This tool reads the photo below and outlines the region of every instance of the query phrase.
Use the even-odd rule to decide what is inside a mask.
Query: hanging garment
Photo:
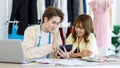
[[[72,26],[75,19],[78,15],[79,11],[79,0],[67,0],[68,2],[68,6],[67,4],[68,10],[68,22],[72,22],[71,23]]]
[[[68,27],[66,35],[66,39],[72,32],[72,26]]]
[[[46,8],[49,6],[54,6],[56,0],[45,0],[45,4]]]
[[[8,39],[19,39],[23,41],[24,36],[22,35],[17,35],[18,26],[15,22],[13,25],[12,23],[12,33],[10,34],[8,34]]]
[[[37,7],[38,17],[38,21],[39,19],[41,23],[42,16],[45,10],[45,0],[37,0]]]
[[[87,9],[86,0],[83,0],[83,8],[84,14],[87,14]]]
[[[110,14],[109,16],[110,12],[109,14],[110,10],[110,9],[112,2],[111,0],[106,0],[106,1],[102,3],[98,3],[97,1],[91,1],[89,4],[92,9],[92,10],[94,14],[94,19],[93,23],[95,34],[96,34],[97,44],[99,48],[107,48],[111,46],[111,38],[110,23]]]
[[[62,28],[68,27],[68,15],[67,4],[67,0],[57,0],[56,3],[57,3],[56,8],[62,9],[61,10],[64,14],[64,18],[62,22],[60,23],[60,27],[64,27]],[[63,32],[65,31],[66,32],[64,29]]]
[[[37,23],[38,18],[37,17],[37,0],[13,0],[12,11],[10,21],[14,21],[15,20],[19,21],[18,25],[18,29],[17,34],[23,35],[24,33],[24,31],[29,24],[33,24]],[[11,34],[12,26],[12,24],[9,24],[9,34]]]
[[[79,15],[82,14],[87,14],[87,9],[86,0],[79,0]]]
[[[84,9],[83,4],[83,0],[79,0],[79,15],[82,14],[84,14],[83,7]]]
[[[60,34],[62,40],[62,44],[65,44],[65,36],[63,34],[63,28],[59,28]]]

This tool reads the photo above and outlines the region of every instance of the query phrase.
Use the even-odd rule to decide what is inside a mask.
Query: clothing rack
[[[9,27],[8,29],[10,23],[14,24],[18,24],[20,22],[18,21],[6,21],[5,26],[6,24],[6,30],[5,35],[6,33],[6,37],[8,40],[8,31]]]

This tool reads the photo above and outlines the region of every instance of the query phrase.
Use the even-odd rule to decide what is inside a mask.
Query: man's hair
[[[42,18],[42,22],[44,22],[44,18],[47,17],[49,21],[53,16],[59,16],[61,19],[60,23],[62,21],[63,21],[64,16],[63,12],[59,9],[51,6],[48,6],[44,12]]]

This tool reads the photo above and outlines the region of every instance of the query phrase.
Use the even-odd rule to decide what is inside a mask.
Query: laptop
[[[28,60],[24,60],[24,56],[22,46],[22,41],[21,40],[11,39],[0,39],[0,63],[28,63],[29,61]]]

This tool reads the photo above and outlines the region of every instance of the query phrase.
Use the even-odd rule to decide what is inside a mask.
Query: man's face
[[[52,18],[48,20],[47,18],[46,25],[48,27],[46,27],[49,32],[54,32],[54,30],[58,27],[58,23],[59,24],[61,19],[59,19],[61,18],[57,16],[53,16]]]

